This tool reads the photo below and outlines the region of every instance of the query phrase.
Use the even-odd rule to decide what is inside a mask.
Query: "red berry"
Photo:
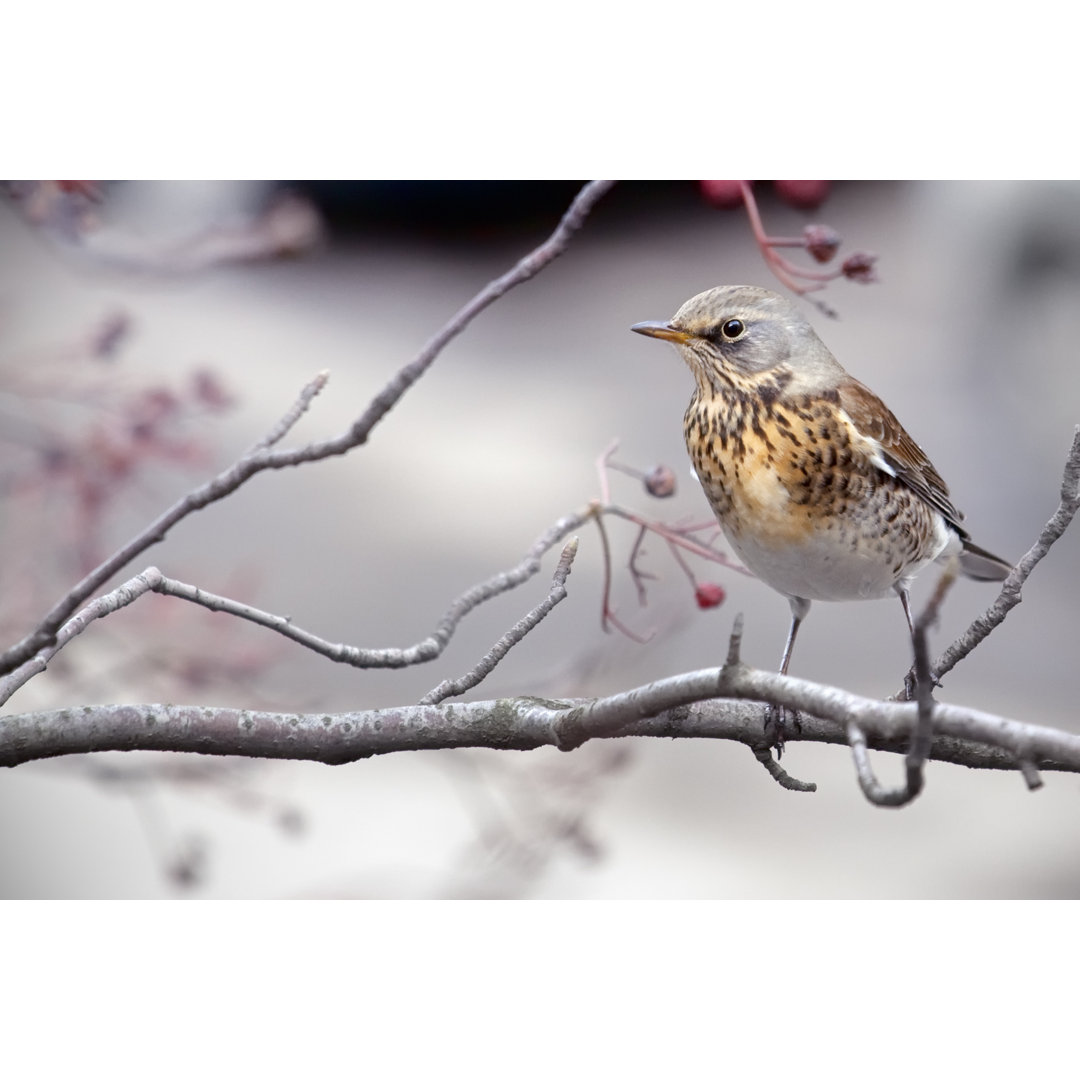
[[[695,591],[695,598],[699,608],[704,609],[712,608],[721,605],[726,597],[725,591],[720,585],[710,582],[697,584]]]
[[[742,198],[740,181],[734,180],[700,180],[699,185],[704,198],[712,205],[720,209],[733,209],[742,205]]]
[[[784,201],[799,209],[815,209],[823,203],[830,193],[831,181],[825,180],[774,180],[777,192]]]

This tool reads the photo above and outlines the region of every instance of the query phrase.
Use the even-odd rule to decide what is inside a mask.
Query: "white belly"
[[[862,541],[853,544],[851,536],[836,532],[815,532],[799,538],[791,538],[779,545],[763,543],[759,537],[744,532],[737,536],[725,530],[729,543],[747,568],[769,586],[790,598],[836,601],[883,598],[895,594],[897,585],[906,583],[933,560],[961,549],[959,538],[937,517],[932,554],[896,573],[895,562],[873,544]]]

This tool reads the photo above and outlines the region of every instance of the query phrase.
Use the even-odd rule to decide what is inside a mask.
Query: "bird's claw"
[[[801,715],[798,711],[784,707],[770,704],[765,708],[763,730],[770,747],[775,747],[778,760],[782,755],[784,747],[789,731],[799,735],[802,731]]]

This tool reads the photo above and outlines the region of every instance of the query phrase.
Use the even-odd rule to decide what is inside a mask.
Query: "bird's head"
[[[775,293],[755,286],[720,286],[699,294],[684,303],[669,322],[641,322],[631,327],[632,331],[674,343],[701,386],[718,392],[726,385],[739,384],[773,368],[786,366],[798,382],[812,383],[835,377],[839,366],[800,311],[790,301]]]

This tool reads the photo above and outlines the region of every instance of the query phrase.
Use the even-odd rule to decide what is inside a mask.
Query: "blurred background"
[[[611,740],[574,751],[409,753],[342,766],[117,753],[32,763],[0,773],[0,895],[7,897],[1072,897],[1080,893],[1080,781],[1054,773],[1032,794],[1019,776],[930,764],[925,794],[903,811],[873,809],[859,792],[846,749],[791,744],[783,764],[817,794],[781,790],[743,747],[718,742]],[[551,233],[579,183],[140,184],[86,188],[9,186],[0,203],[0,628],[12,642],[87,570],[168,505],[259,440],[313,375],[328,368],[330,383],[288,439],[293,445],[339,433],[463,303]],[[611,473],[612,499],[652,518],[704,520],[709,513],[686,460],[681,427],[692,379],[673,350],[628,332],[634,321],[668,318],[691,295],[724,282],[781,288],[764,263],[743,209],[719,209],[692,183],[624,183],[604,198],[563,257],[482,314],[377,427],[368,445],[343,458],[259,478],[186,521],[123,576],[154,563],[168,575],[283,615],[324,638],[362,646],[406,646],[427,636],[450,603],[469,586],[514,563],[553,521],[599,494],[596,459],[617,438],[616,460],[646,470],[663,462],[678,476],[677,496],[660,503],[629,476]],[[837,262],[860,249],[878,255],[876,284],[838,279],[819,295],[840,317],[806,311],[842,365],[882,396],[943,474],[976,542],[1012,560],[1025,552],[1057,505],[1062,465],[1080,415],[1080,185],[1025,183],[835,183],[823,206],[801,211],[762,181],[755,188],[768,233],[796,237],[809,222],[828,222],[844,240]],[[359,709],[415,701],[444,678],[461,674],[547,592],[554,555],[537,578],[469,615],[437,662],[396,672],[340,668],[260,629],[175,601],[149,597],[84,633],[5,706],[5,713],[91,702],[166,700],[295,711]],[[469,697],[599,695],[721,661],[735,613],[745,612],[744,659],[769,669],[777,665],[789,617],[787,602],[760,583],[692,559],[694,574],[727,590],[722,606],[699,610],[688,579],[658,542],[645,543],[652,580],[644,608],[624,568],[636,530],[610,520],[618,614],[647,644],[602,630],[600,537],[586,528],[565,601]],[[1075,650],[1080,535],[1074,526],[1039,567],[1006,624],[945,680],[940,699],[1070,730],[1077,728]],[[895,692],[909,664],[908,634],[898,602],[813,606],[791,673],[877,697]],[[995,598],[993,586],[958,582],[933,643],[937,653]],[[874,755],[880,778],[899,782],[901,759]],[[914,589],[919,603],[934,583],[930,573]]]

